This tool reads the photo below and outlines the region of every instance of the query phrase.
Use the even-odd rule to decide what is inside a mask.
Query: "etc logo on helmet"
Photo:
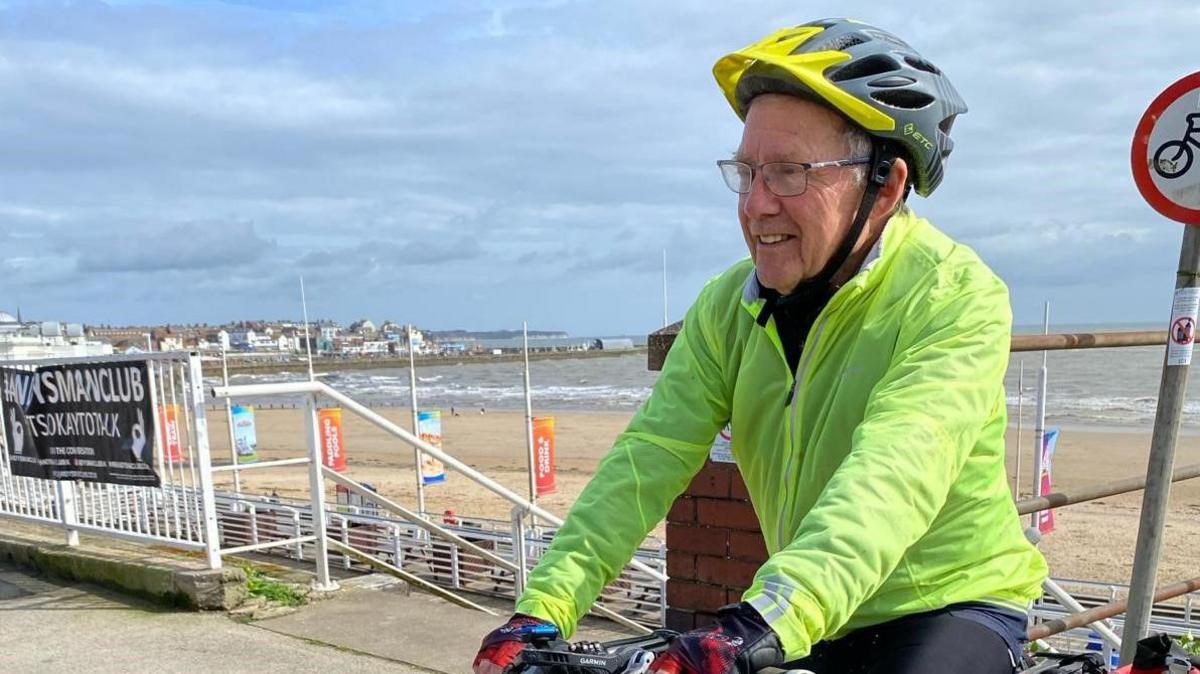
[[[906,136],[911,136],[914,140],[922,145],[926,150],[934,150],[934,143],[914,128],[914,124],[912,122],[905,124],[903,131]]]

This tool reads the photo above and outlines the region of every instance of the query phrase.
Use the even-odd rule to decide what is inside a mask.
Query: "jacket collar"
[[[849,289],[861,289],[877,281],[883,274],[883,269],[889,265],[901,243],[919,219],[911,210],[901,210],[887,222],[880,236],[870,250],[859,269],[834,295],[854,291]],[[762,287],[757,278],[756,270],[752,268],[743,285],[742,298],[742,306],[757,320],[765,302],[762,296]]]

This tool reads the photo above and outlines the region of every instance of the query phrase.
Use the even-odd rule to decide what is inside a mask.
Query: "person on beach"
[[[967,108],[943,72],[897,36],[863,23],[834,18],[785,28],[718,60],[713,70],[722,92],[745,126],[734,158],[717,162],[725,182],[738,196],[738,216],[750,256],[708,282],[689,311],[651,394],[581,494],[529,579],[510,622],[486,636],[474,663],[475,674],[503,673],[534,634],[557,628],[565,637],[705,463],[714,435],[729,422],[733,454],[756,512],[769,556],[739,602],[721,609],[714,625],[683,633],[650,667],[661,674],[728,674],[784,664],[822,674],[1012,674],[1020,660],[1030,603],[1039,596],[1048,567],[1038,551],[1026,540],[1007,483],[1004,463],[1006,407],[1003,379],[1009,356],[1011,313],[1006,287],[970,249],[952,240],[906,206],[910,189],[927,198],[942,181],[952,123]]]

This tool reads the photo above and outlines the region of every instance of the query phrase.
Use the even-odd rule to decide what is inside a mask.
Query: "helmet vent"
[[[871,81],[869,84],[874,87],[889,88],[908,86],[916,83],[916,80],[910,77],[897,75],[895,75]]]
[[[941,71],[934,65],[925,59],[909,55],[905,55],[904,59],[909,65],[920,70],[936,75],[940,75]]]
[[[935,101],[934,97],[926,93],[909,89],[885,89],[871,93],[871,98],[879,102],[894,108],[910,110],[919,110],[932,105]]]
[[[860,35],[855,33],[851,33],[839,37],[822,44],[815,48],[814,51],[822,51],[826,50],[841,51],[857,45],[865,44],[868,40]]]
[[[835,82],[839,82],[847,80],[886,74],[900,69],[899,65],[892,57],[881,54],[875,54],[856,60],[852,60],[831,74],[829,79]]]

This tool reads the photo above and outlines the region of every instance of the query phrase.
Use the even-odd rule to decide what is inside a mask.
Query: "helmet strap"
[[[831,281],[852,253],[876,201],[880,189],[887,183],[896,157],[894,150],[882,143],[876,143],[873,149],[867,183],[852,223],[835,252],[819,274],[803,282],[788,296],[832,295]]]

